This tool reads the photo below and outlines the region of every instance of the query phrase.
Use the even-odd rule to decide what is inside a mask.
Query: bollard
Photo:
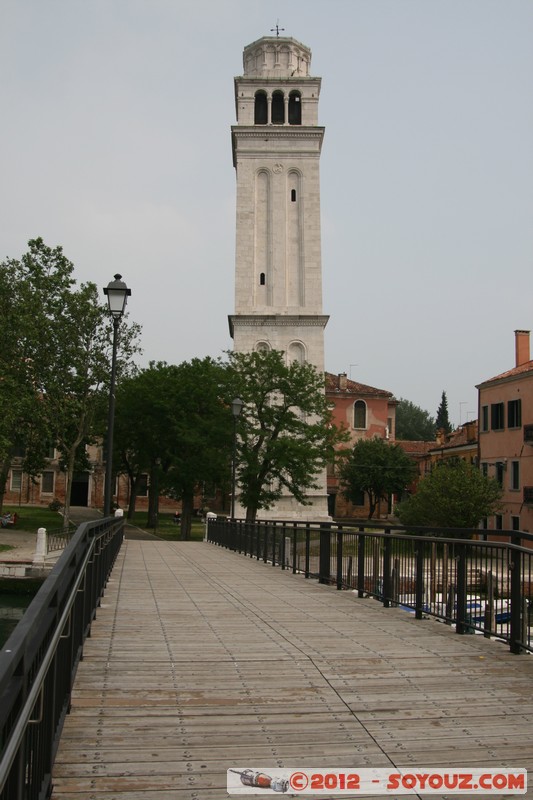
[[[210,521],[212,520],[216,520],[217,516],[214,512],[207,512],[205,518],[205,526],[204,541],[208,541],[208,526]]]
[[[46,528],[39,528],[37,532],[36,543],[36,547],[33,559],[33,565],[43,567],[45,566],[47,551],[47,532]]]

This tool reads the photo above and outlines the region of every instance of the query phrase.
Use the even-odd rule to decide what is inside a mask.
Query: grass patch
[[[157,530],[147,527],[147,518],[148,516],[146,511],[135,512],[132,519],[127,521],[141,529],[154,534],[167,541],[179,541],[181,538],[181,529],[180,525],[175,524],[173,520],[173,512],[163,512],[159,514],[158,521]],[[199,518],[193,518],[191,532],[191,541],[202,541],[205,533],[205,525]]]
[[[63,524],[63,518],[60,513],[52,511],[46,507],[24,506],[4,506],[3,513],[17,514],[17,521],[14,527],[11,526],[5,530],[19,531],[37,532],[38,528],[43,527],[49,530],[53,530],[61,528]]]
[[[0,552],[5,552],[14,549],[13,546],[4,544],[0,544]]]

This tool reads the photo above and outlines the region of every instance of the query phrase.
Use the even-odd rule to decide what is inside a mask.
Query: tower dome
[[[244,48],[243,57],[244,76],[248,78],[302,78],[310,76],[311,51],[308,47],[291,37],[263,37]]]

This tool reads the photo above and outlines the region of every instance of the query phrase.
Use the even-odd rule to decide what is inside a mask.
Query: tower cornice
[[[270,154],[274,159],[284,155],[290,157],[296,154],[291,151],[283,152],[279,145],[284,142],[294,141],[316,143],[313,147],[308,147],[305,152],[305,156],[314,155],[319,156],[321,151],[325,128],[321,126],[311,126],[307,127],[270,125],[264,126],[243,126],[235,125],[231,127],[232,137],[233,165],[237,165],[236,153],[237,149],[237,140],[244,144],[245,150],[240,148],[239,157],[270,157],[263,149],[256,149],[252,143],[268,142],[273,145]]]
[[[252,314],[248,315],[241,314],[237,315],[229,315],[228,320],[230,332],[232,339],[235,327],[252,327],[256,328],[273,326],[278,327],[288,327],[325,328],[329,319],[329,315],[319,315],[315,314],[311,315],[283,314]]]
[[[264,139],[266,135],[269,139],[293,138],[323,138],[325,129],[325,126],[295,126],[283,125],[283,126],[271,124],[263,126],[251,126],[235,125],[231,126],[232,133],[242,138],[251,138]]]

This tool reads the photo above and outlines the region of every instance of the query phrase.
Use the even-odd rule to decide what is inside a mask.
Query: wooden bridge
[[[409,613],[340,591],[207,543],[125,540],[85,646],[53,773],[53,800],[213,800],[226,797],[226,770],[231,767],[408,768],[501,767],[533,769],[533,661],[529,655],[513,656],[505,645],[478,635],[456,635],[450,627],[432,620],[416,620]],[[510,796],[493,794],[495,800]]]

